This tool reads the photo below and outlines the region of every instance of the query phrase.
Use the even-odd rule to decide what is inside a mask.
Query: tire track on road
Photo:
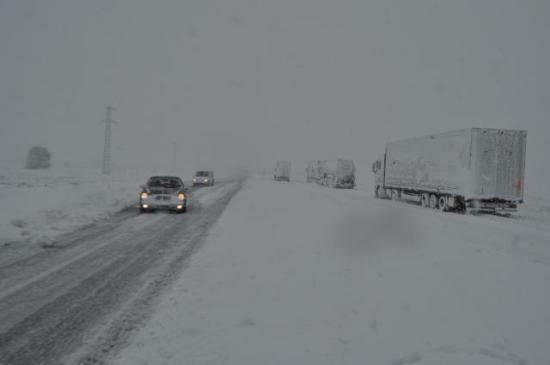
[[[199,248],[207,233],[234,195],[240,188],[242,182],[236,182],[232,188],[211,205],[192,209],[188,215],[162,215],[157,226],[114,234],[114,239],[95,247],[91,252],[74,257],[71,262],[37,277],[26,285],[22,284],[0,298],[0,313],[5,314],[0,326],[0,364],[60,364],[62,358],[76,353],[68,363],[83,362],[94,363],[103,362],[111,352],[121,347],[132,329],[143,323],[156,298],[178,275],[191,255]],[[136,216],[128,220],[139,220]],[[97,240],[101,238],[95,237],[90,240]],[[142,219],[150,218],[146,215]]]

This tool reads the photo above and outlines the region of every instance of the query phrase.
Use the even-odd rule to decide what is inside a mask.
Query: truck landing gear
[[[392,200],[397,200],[397,201],[401,200],[401,191],[399,190],[393,189],[390,191],[391,199]]]
[[[438,199],[436,195],[434,194],[430,194],[429,203],[429,207],[432,209],[437,209],[438,207]]]

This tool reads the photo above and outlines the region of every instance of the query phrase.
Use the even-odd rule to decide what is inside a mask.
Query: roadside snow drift
[[[118,171],[109,176],[102,175],[95,170],[83,168],[70,168],[56,167],[45,170],[28,170],[3,166],[0,175],[0,245],[26,242],[47,245],[51,244],[59,234],[71,231],[80,226],[90,224],[99,219],[107,218],[111,214],[137,202],[140,180],[145,178],[138,174]]]
[[[373,200],[367,192],[334,190],[304,183],[280,183],[252,177],[234,199],[211,233],[208,241],[170,292],[166,294],[148,324],[134,337],[133,342],[114,359],[115,364],[384,364],[394,365],[419,364],[442,365],[547,364],[550,358],[548,343],[550,336],[550,232],[540,223],[496,217],[476,217],[441,213],[398,202]]]

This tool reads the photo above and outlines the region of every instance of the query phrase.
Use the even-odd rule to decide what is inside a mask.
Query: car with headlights
[[[197,171],[193,178],[193,186],[213,186],[215,181],[214,180],[214,176],[213,171]]]
[[[144,212],[160,210],[166,210],[181,213],[186,212],[187,208],[188,195],[183,183],[182,179],[176,176],[153,176],[148,179],[145,185],[142,185],[139,200],[139,204],[140,212]]]

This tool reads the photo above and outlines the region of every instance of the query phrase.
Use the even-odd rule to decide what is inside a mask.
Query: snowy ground
[[[127,336],[144,323],[161,293],[176,279],[185,268],[190,257],[199,250],[211,228],[241,185],[240,180],[218,180],[217,186],[195,189],[190,192],[191,199],[186,214],[159,213],[155,214],[140,214],[137,208],[123,210],[96,224],[92,224],[56,238],[54,248],[44,249],[37,245],[27,244],[0,246],[0,364],[93,364],[104,363],[103,359],[126,343]]]
[[[2,166],[0,173],[0,245],[27,243],[50,244],[58,235],[105,218],[135,202],[141,181],[144,177],[136,173],[116,171],[110,176],[101,175],[96,169],[57,167],[45,170],[27,170],[10,166]]]
[[[534,218],[514,219],[486,216],[480,217],[446,214],[403,203],[373,199],[367,190],[336,190],[303,183],[276,183],[266,178],[250,178],[242,190],[232,201],[212,230],[202,250],[193,257],[189,267],[160,302],[149,323],[137,333],[130,345],[112,361],[116,364],[412,364],[441,365],[550,364],[550,290],[550,233],[545,209],[527,209]]]
[[[27,170],[14,163],[1,161],[0,166],[0,246],[5,245],[38,244],[44,246],[52,245],[59,235],[90,225],[110,217],[122,209],[137,204],[140,186],[151,175],[172,172],[152,171],[146,167],[140,169],[115,166],[110,176],[102,175],[97,166],[90,168],[67,163],[61,163],[45,170]],[[181,177],[190,179],[191,175]]]

